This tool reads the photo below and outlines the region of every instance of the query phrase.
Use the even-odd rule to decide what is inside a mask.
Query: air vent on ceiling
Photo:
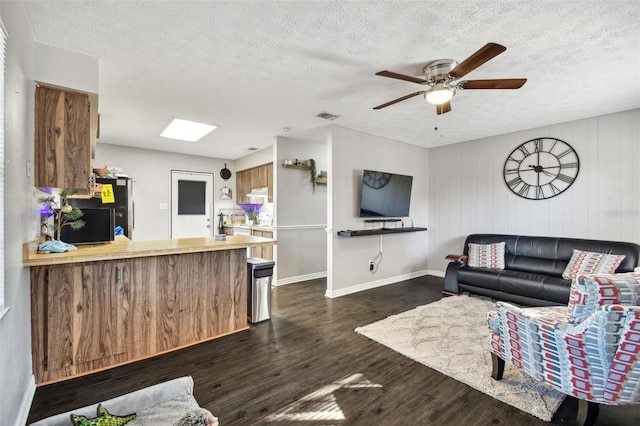
[[[324,112],[318,114],[317,117],[329,120],[334,120],[338,118],[339,116]]]

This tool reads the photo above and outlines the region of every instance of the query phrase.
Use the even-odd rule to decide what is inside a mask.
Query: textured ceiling
[[[249,154],[248,147],[266,148],[288,126],[290,138],[330,123],[424,147],[431,147],[640,107],[640,1],[387,1],[291,1],[287,2],[265,1],[28,1],[24,4],[36,41],[98,57],[101,125],[101,142],[232,159]],[[505,45],[508,50],[464,77],[470,79],[528,77],[528,82],[519,90],[459,91],[452,101],[452,112],[436,117],[435,108],[419,96],[378,111],[371,107],[422,89],[420,85],[373,75],[381,69],[419,76],[425,62],[446,57],[462,61],[489,41]],[[172,116],[211,123],[220,127],[197,143],[170,141],[157,136]],[[320,111],[340,115],[332,122],[315,117]]]

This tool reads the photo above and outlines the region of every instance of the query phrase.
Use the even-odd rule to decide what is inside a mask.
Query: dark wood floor
[[[324,298],[326,280],[317,280],[275,288],[271,321],[252,326],[250,330],[161,356],[80,378],[37,388],[29,418],[29,422],[185,375],[191,375],[195,382],[195,396],[199,403],[219,417],[221,425],[527,425],[542,425],[546,423],[403,356],[354,332],[355,328],[439,299],[443,283],[441,278],[427,276],[335,299]],[[597,425],[640,425],[640,406],[602,407]],[[568,398],[559,409],[552,424],[568,424],[577,407],[575,400]]]

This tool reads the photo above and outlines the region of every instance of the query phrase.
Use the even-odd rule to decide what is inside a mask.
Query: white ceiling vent
[[[318,114],[317,117],[329,120],[334,120],[338,118],[339,116],[324,112]]]

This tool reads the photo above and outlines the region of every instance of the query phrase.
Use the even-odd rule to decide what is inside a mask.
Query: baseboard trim
[[[427,274],[430,275],[439,277],[444,278],[445,274],[445,272],[444,271],[434,270],[427,270]]]
[[[386,278],[381,280],[364,283],[333,291],[327,290],[324,296],[331,298],[335,298],[383,286],[427,275],[431,275],[427,269],[406,274]]]
[[[277,279],[273,286],[279,286],[297,283],[299,282],[328,277],[327,276],[327,271],[322,271],[315,273],[309,274],[290,277],[281,279]]]
[[[23,397],[15,424],[15,426],[21,426],[26,425],[29,413],[36,391],[36,387],[35,376],[31,374],[31,378]]]

